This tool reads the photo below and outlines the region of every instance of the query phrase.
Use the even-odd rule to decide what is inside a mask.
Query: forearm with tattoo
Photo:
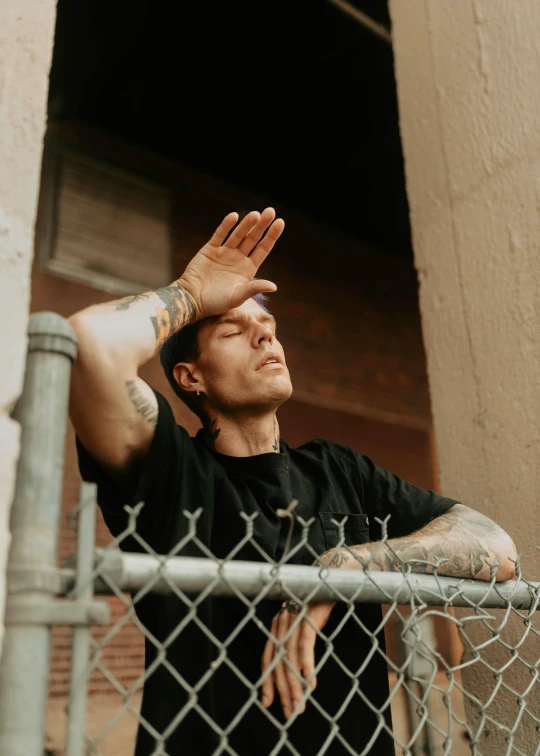
[[[149,315],[155,332],[157,348],[159,349],[168,338],[179,329],[194,321],[196,317],[195,307],[191,297],[178,281],[169,286],[161,288],[153,292],[138,294],[122,299],[115,303],[114,311],[125,311],[130,309],[134,306],[144,302],[154,306],[155,315]]]
[[[330,567],[368,567],[373,570],[392,571],[402,571],[406,565],[415,573],[433,573],[434,565],[438,564],[437,573],[441,575],[489,580],[491,576],[491,565],[498,561],[497,579],[513,578],[514,567],[509,558],[516,558],[515,548],[509,536],[492,520],[478,512],[457,503],[448,513],[436,518],[423,528],[407,537],[346,547],[327,552],[319,561]]]

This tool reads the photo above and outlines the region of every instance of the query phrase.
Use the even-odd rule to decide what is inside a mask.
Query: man
[[[509,536],[488,518],[456,502],[408,484],[347,447],[319,440],[294,450],[280,439],[276,411],[291,395],[292,387],[274,319],[259,297],[276,289],[274,283],[254,277],[285,227],[269,207],[261,214],[252,211],[239,224],[237,213],[229,214],[177,281],[164,289],[89,308],[70,318],[79,340],[79,355],[73,371],[70,413],[78,435],[79,460],[83,478],[97,481],[99,502],[110,531],[117,536],[127,528],[125,505],[145,501],[138,515],[136,534],[122,541],[122,548],[144,550],[146,544],[160,554],[203,556],[210,550],[219,560],[234,552],[234,559],[281,559],[290,527],[277,511],[297,499],[289,562],[303,564],[319,563],[338,569],[400,570],[405,562],[418,572],[431,572],[438,562],[440,574],[488,580],[492,564],[500,581],[514,577],[515,548]],[[200,754],[231,753],[253,756],[268,754],[360,753],[370,742],[373,754],[393,754],[385,656],[374,651],[370,636],[384,649],[380,606],[357,605],[355,615],[345,618],[345,607],[314,603],[303,616],[294,602],[259,601],[251,615],[242,599],[193,597],[197,622],[181,597],[146,594],[135,606],[146,631],[146,678],[136,753]],[[202,420],[203,428],[194,439],[176,424],[168,402],[138,377],[138,369],[161,349],[161,362],[175,392]],[[327,644],[315,631],[321,629],[333,642],[334,653],[326,658]],[[186,537],[191,523],[185,512],[196,518],[197,540]],[[379,521],[388,517],[388,540],[382,544]],[[283,639],[288,665],[280,655],[272,638]],[[307,544],[302,542],[301,521],[311,521]],[[246,539],[246,520],[251,518],[252,536]]]

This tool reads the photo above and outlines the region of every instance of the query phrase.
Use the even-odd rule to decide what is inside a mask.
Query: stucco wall
[[[45,119],[49,72],[51,59],[56,5],[54,0],[0,0],[0,324],[0,447],[2,451],[0,458],[0,619],[3,615],[5,592],[5,565],[9,542],[8,523],[19,444],[19,427],[8,416],[22,388],[26,347],[26,331],[28,318],[30,267],[33,254],[33,237]],[[0,644],[4,627],[0,624]]]
[[[492,516],[510,532],[522,554],[525,574],[531,579],[540,580],[540,558],[535,546],[540,543],[539,483],[540,405],[540,253],[540,50],[538,43],[540,4],[535,0],[459,0],[451,3],[438,0],[390,0],[395,63],[416,265],[420,282],[422,322],[443,491]],[[494,684],[493,671],[477,666],[465,674],[465,681],[483,701]],[[511,725],[517,715],[516,696],[500,694],[489,711],[494,717]],[[514,662],[504,676],[520,692],[532,681],[527,668]],[[519,737],[525,752],[535,752],[538,737],[525,715]],[[488,724],[490,753],[507,753],[503,739]],[[496,643],[488,653],[495,668],[509,658]],[[534,661],[539,652],[530,638],[522,653]],[[523,635],[524,625],[516,622],[511,633],[514,641]],[[539,700],[529,702],[538,713]],[[471,637],[479,639],[480,628]]]

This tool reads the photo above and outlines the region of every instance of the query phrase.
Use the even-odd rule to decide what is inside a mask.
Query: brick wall
[[[295,444],[314,436],[325,436],[370,454],[380,463],[426,488],[434,485],[429,436],[429,406],[413,267],[402,260],[378,255],[319,223],[315,223],[276,205],[287,221],[286,234],[264,266],[264,275],[278,283],[278,293],[272,297],[271,308],[277,318],[295,388],[294,398],[279,412],[283,437]],[[104,158],[111,157],[126,167],[136,166],[144,175],[168,182],[173,188],[172,236],[175,271],[178,276],[193,252],[206,240],[217,223],[231,209],[263,208],[264,200],[131,147],[120,144],[82,127],[63,128],[63,138]],[[33,264],[32,311],[52,309],[66,316],[88,305],[111,299],[109,294],[50,276]],[[101,661],[126,687],[134,682],[143,668],[143,643],[136,628],[128,622],[107,645]],[[60,559],[74,551],[74,534],[65,517],[76,504],[80,479],[76,464],[72,426],[67,433],[63,516],[60,543]],[[52,695],[65,695],[69,677],[70,631],[61,627],[53,632]],[[142,376],[171,400],[178,420],[193,434],[199,423],[173,396],[155,360],[141,370]],[[103,675],[95,673],[91,683],[91,692],[113,691]],[[101,547],[111,539],[100,517],[96,541]],[[114,616],[119,618],[125,609],[119,599],[110,599]],[[97,628],[96,638],[106,631]]]
[[[233,209],[241,212],[271,203],[286,218],[286,232],[262,268],[264,276],[276,282],[279,291],[271,298],[271,308],[278,318],[281,338],[295,364],[295,391],[302,400],[408,426],[430,429],[430,415],[424,356],[418,308],[416,274],[410,261],[376,253],[358,241],[327,227],[324,218],[310,220],[282,206],[275,198],[259,196],[168,161],[154,154],[116,140],[77,124],[50,127],[50,132],[66,143],[170,186],[173,193],[172,245],[176,271],[182,271],[195,249],[205,242],[223,216]]]

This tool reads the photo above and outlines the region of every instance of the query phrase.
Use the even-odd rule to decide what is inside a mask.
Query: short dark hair
[[[188,362],[197,360],[200,355],[199,331],[206,319],[202,319],[184,327],[169,337],[160,349],[160,362],[169,383],[174,392],[185,404],[189,409],[197,415],[204,425],[207,419],[207,414],[199,398],[196,393],[183,390],[174,377],[174,366],[181,362]],[[267,298],[262,294],[257,294],[252,298],[264,311],[268,312],[265,302]]]

